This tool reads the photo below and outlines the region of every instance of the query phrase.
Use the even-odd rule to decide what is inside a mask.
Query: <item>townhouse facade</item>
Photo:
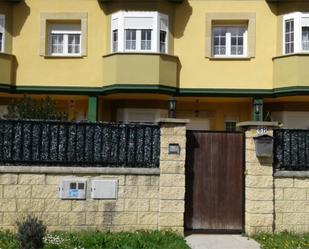
[[[308,80],[309,24],[309,5],[308,1],[242,0],[237,1],[213,0],[132,0],[128,1],[118,0],[8,0],[0,2],[0,103],[2,115],[6,112],[6,108],[12,99],[20,98],[24,94],[39,98],[50,95],[56,101],[58,110],[67,111],[71,120],[83,120],[115,122],[151,122],[168,116],[168,105],[171,98],[176,99],[176,117],[190,119],[188,129],[201,130],[221,130],[234,131],[237,122],[252,120],[280,121],[287,128],[309,128],[309,84]]]

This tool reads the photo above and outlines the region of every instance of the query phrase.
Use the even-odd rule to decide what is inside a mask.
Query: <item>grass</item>
[[[163,232],[155,231],[149,232],[142,231],[130,233],[128,232],[116,233],[88,232],[77,232],[73,233],[59,232],[49,233],[45,238],[45,244],[44,249],[164,249],[190,249],[190,247],[186,245],[184,238],[172,232]],[[0,249],[19,249],[18,241],[16,239],[15,235],[9,232],[0,232]]]
[[[307,234],[299,235],[286,232],[282,232],[284,233],[274,234],[269,234],[263,233],[253,236],[253,238],[261,244],[261,248],[264,249],[309,249],[309,234]]]

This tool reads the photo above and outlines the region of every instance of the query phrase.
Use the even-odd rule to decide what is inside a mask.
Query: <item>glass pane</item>
[[[146,41],[141,41],[141,48],[142,50],[146,50]]]
[[[221,46],[220,49],[220,54],[225,55],[226,53],[226,48]]]
[[[287,21],[286,20],[285,27],[286,32],[290,32],[290,23],[291,22]]]
[[[286,44],[285,47],[285,51],[286,53],[290,53],[289,48],[289,44]]]
[[[151,50],[151,30],[143,30],[141,31],[142,35],[141,33],[142,36],[141,47],[142,50]]]
[[[237,46],[232,46],[231,49],[231,53],[232,55],[236,55],[237,53]]]
[[[75,51],[78,55],[80,52],[80,47],[81,46],[77,45],[75,47]]]
[[[74,49],[73,51],[74,46],[70,45],[68,47],[68,53],[73,53]]]
[[[151,50],[151,41],[147,41],[147,50]]]
[[[227,38],[223,37],[221,39],[221,45],[226,45],[226,39]]]
[[[130,41],[126,41],[126,49],[130,49]]]
[[[160,43],[160,51],[161,53],[165,53],[166,52],[165,49],[165,43]]]
[[[237,54],[240,55],[244,54],[243,47],[244,46],[238,46]]]
[[[309,49],[309,27],[302,27],[302,49],[306,51],[308,51]]]
[[[68,35],[68,44],[75,44],[75,36],[73,35]]]
[[[214,55],[219,55],[220,54],[219,51],[219,46],[215,46],[214,49]]]
[[[118,50],[118,42],[113,42],[113,52],[117,52]]]
[[[231,40],[231,45],[237,45],[237,41],[236,37],[232,37]]]
[[[126,49],[131,50],[135,50],[136,48],[136,30],[126,30]]]
[[[63,44],[64,35],[59,35],[61,34],[57,35],[58,39],[58,43]]]
[[[118,30],[114,30],[113,33],[113,41],[117,41],[118,39]]]
[[[58,42],[57,35],[52,35],[52,44],[57,44],[58,43],[57,40]]]
[[[126,40],[130,40],[130,31],[128,30],[126,30]]]
[[[166,32],[164,31],[160,31],[160,42],[165,42],[166,40]]]
[[[142,40],[146,40],[146,34],[145,30],[142,30]]]
[[[51,53],[52,52],[53,53],[57,53],[57,46],[56,45],[52,45]]]
[[[80,45],[81,44],[80,39],[81,41],[81,36],[80,35],[76,35],[75,37],[76,41],[76,44]]]
[[[239,37],[238,40],[238,45],[243,45],[244,44],[243,41],[243,37]]]
[[[216,37],[214,39],[214,45],[219,45],[219,39],[220,38]]]
[[[63,44],[59,44],[61,45],[58,45],[58,53],[63,53]]]

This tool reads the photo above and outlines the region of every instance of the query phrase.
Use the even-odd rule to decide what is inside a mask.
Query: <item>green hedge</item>
[[[50,233],[44,238],[45,244],[44,249],[164,249],[190,249],[190,247],[186,245],[184,238],[172,232],[161,232],[157,231],[149,232],[142,231],[130,233],[128,232],[116,233],[88,232],[77,232],[73,233],[59,232]],[[0,249],[18,249],[19,247],[18,242],[14,234],[7,232],[0,232]]]

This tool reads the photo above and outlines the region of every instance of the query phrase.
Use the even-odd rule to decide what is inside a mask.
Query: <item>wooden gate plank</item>
[[[243,178],[244,156],[244,137],[243,133],[233,133],[189,131],[187,134],[187,149],[186,172],[186,193],[185,224],[187,229],[220,230],[230,231],[229,230],[241,231],[243,227],[243,191],[244,182]]]

